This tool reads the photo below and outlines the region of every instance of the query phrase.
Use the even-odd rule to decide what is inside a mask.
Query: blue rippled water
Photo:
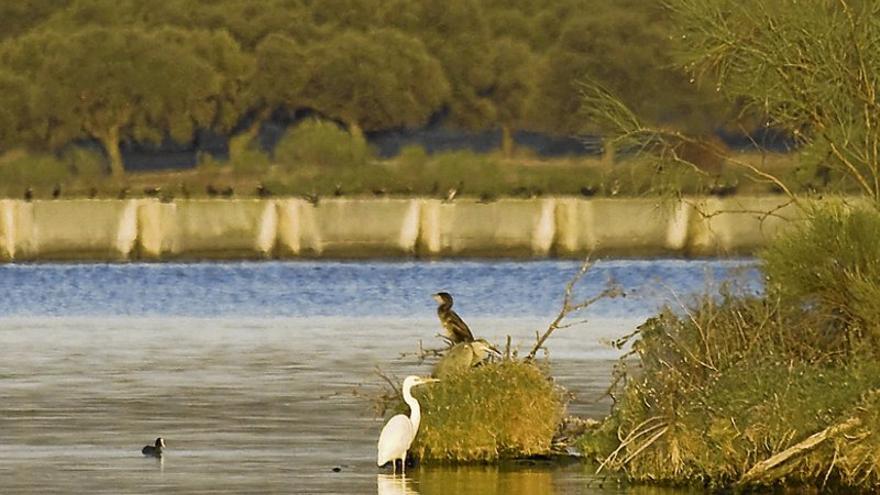
[[[578,261],[391,261],[347,262],[314,261],[223,263],[109,264],[0,264],[0,316],[151,316],[242,317],[365,316],[402,317],[433,314],[434,304],[429,295],[442,289],[454,294],[459,312],[478,317],[545,317],[557,312],[565,284],[578,269]],[[732,281],[751,291],[761,291],[761,281],[754,259],[714,260],[629,260],[600,260],[577,287],[580,295],[596,294],[611,279],[627,290],[627,297],[597,304],[591,311],[597,316],[624,317],[648,315],[664,303],[677,304],[724,281]]]

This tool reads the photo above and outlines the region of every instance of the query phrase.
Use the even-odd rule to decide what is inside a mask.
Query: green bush
[[[778,471],[770,471],[758,482],[773,485],[782,475],[790,483],[821,484],[828,474],[835,484],[848,487],[876,486],[880,481],[880,457],[867,446],[880,444],[880,415],[865,406],[877,402],[880,389],[880,366],[873,352],[863,347],[849,350],[842,340],[826,334],[808,309],[792,307],[777,300],[729,295],[705,298],[682,314],[666,311],[641,326],[633,348],[638,358],[637,367],[630,363],[628,377],[616,393],[617,401],[611,415],[596,429],[586,434],[578,443],[585,455],[636,480],[680,484],[700,483],[720,488],[735,483],[752,467],[820,431],[854,417],[862,422],[859,428],[804,453]]]
[[[503,360],[474,368],[470,372],[454,374],[435,384],[415,389],[422,408],[422,424],[411,450],[415,457],[457,462],[480,461],[492,461],[505,458],[518,458],[549,453],[554,434],[562,418],[565,404],[562,390],[536,365],[518,360]]]
[[[401,165],[405,167],[410,167],[417,168],[424,167],[427,162],[429,161],[430,157],[426,150],[421,145],[407,145],[402,148],[399,153],[397,158]]]
[[[311,119],[286,132],[276,146],[273,155],[275,160],[285,169],[293,169],[302,165],[313,165],[333,167],[355,167],[365,165],[372,157],[371,149],[362,137],[354,137],[334,123],[315,119]]]
[[[46,185],[64,182],[72,175],[68,164],[47,153],[40,154],[26,154],[14,157],[0,164],[0,181],[8,185],[16,184],[23,187],[41,185]]]
[[[846,207],[842,205],[816,207],[809,211],[805,222],[783,235],[761,253],[768,281],[768,290],[788,303],[810,306],[817,314],[824,315],[827,324],[838,329],[846,327],[857,332],[866,331],[873,333],[875,339],[880,340],[880,248],[880,212],[870,207]]]
[[[102,153],[98,151],[77,147],[73,147],[64,152],[62,160],[68,167],[78,178],[87,179],[93,179],[102,177],[106,175],[109,169],[107,161]]]
[[[264,153],[255,143],[254,137],[250,133],[245,133],[234,137],[229,140],[229,163],[232,167],[232,171],[239,175],[264,175],[269,169],[270,159],[268,154]]]

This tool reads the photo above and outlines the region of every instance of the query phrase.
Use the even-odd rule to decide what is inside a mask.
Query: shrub
[[[874,333],[874,339],[880,339],[878,324],[880,320],[880,219],[880,213],[875,209],[864,207],[845,208],[842,204],[812,208],[805,222],[780,237],[761,254],[768,279],[768,290],[789,303],[807,306],[825,317],[827,324],[836,328],[849,327],[857,332],[864,330]]]
[[[371,159],[372,155],[368,145],[363,138],[353,136],[334,123],[315,119],[311,119],[287,131],[276,146],[273,154],[276,161],[285,168],[290,169],[302,164],[337,167],[352,167],[364,165]]]
[[[39,154],[28,154],[18,155],[0,163],[0,181],[6,184],[18,184],[22,186],[41,185],[46,185],[63,182],[70,177],[71,173],[69,166],[50,154],[41,153]]]
[[[72,147],[63,154],[62,160],[68,167],[78,178],[89,179],[93,179],[102,177],[107,174],[109,167],[104,155],[98,151],[77,147]]]
[[[398,155],[398,161],[405,167],[412,167],[417,168],[424,167],[427,162],[429,161],[430,157],[425,149],[420,145],[407,145],[401,149]]]
[[[433,385],[415,389],[422,407],[422,424],[411,450],[415,457],[458,462],[495,460],[545,454],[549,453],[553,436],[561,420],[565,405],[562,391],[538,366],[524,361],[503,360],[475,368],[468,372],[454,374]]]

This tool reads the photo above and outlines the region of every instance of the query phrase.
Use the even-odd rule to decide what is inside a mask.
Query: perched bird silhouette
[[[117,196],[118,199],[124,199],[126,198],[129,191],[129,187],[125,187],[121,189],[120,190]]]
[[[256,192],[258,197],[263,198],[269,197],[273,194],[272,193],[268,188],[266,188],[262,182],[258,183],[258,184],[256,188]]]
[[[234,194],[234,190],[233,186],[228,186],[220,190],[220,195],[224,197],[232,197]]]
[[[462,320],[456,312],[452,310],[453,300],[452,296],[446,292],[438,292],[432,296],[439,304],[437,311],[439,319],[449,341],[453,344],[457,344],[463,342],[470,342],[474,341],[473,335],[467,324]]]
[[[94,199],[97,197],[98,193],[98,189],[95,187],[91,187],[89,190],[89,199]]]
[[[164,440],[162,437],[158,437],[155,441],[155,445],[148,445],[142,448],[142,454],[146,456],[161,457],[163,453],[163,449],[165,446]]]
[[[30,202],[33,198],[33,190],[30,186],[25,189],[24,196],[24,200]]]
[[[208,184],[205,189],[206,190],[206,194],[210,197],[214,197],[218,195],[220,193],[219,192],[212,184]]]
[[[52,191],[52,198],[54,199],[58,199],[61,195],[61,185],[56,183]]]
[[[146,187],[143,189],[143,193],[147,196],[152,197],[157,197],[160,195],[161,191],[161,187],[151,186],[153,187]]]

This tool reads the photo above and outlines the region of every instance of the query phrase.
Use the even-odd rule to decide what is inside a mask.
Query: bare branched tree
[[[561,309],[554,319],[543,333],[537,336],[536,343],[526,357],[527,361],[534,359],[537,353],[544,345],[547,339],[558,329],[568,328],[586,322],[586,319],[565,323],[566,318],[587,308],[602,299],[618,297],[623,295],[623,289],[613,282],[609,282],[603,290],[597,294],[580,301],[574,300],[573,292],[576,285],[588,272],[595,262],[588,257],[581,265],[578,271],[566,285]]]

